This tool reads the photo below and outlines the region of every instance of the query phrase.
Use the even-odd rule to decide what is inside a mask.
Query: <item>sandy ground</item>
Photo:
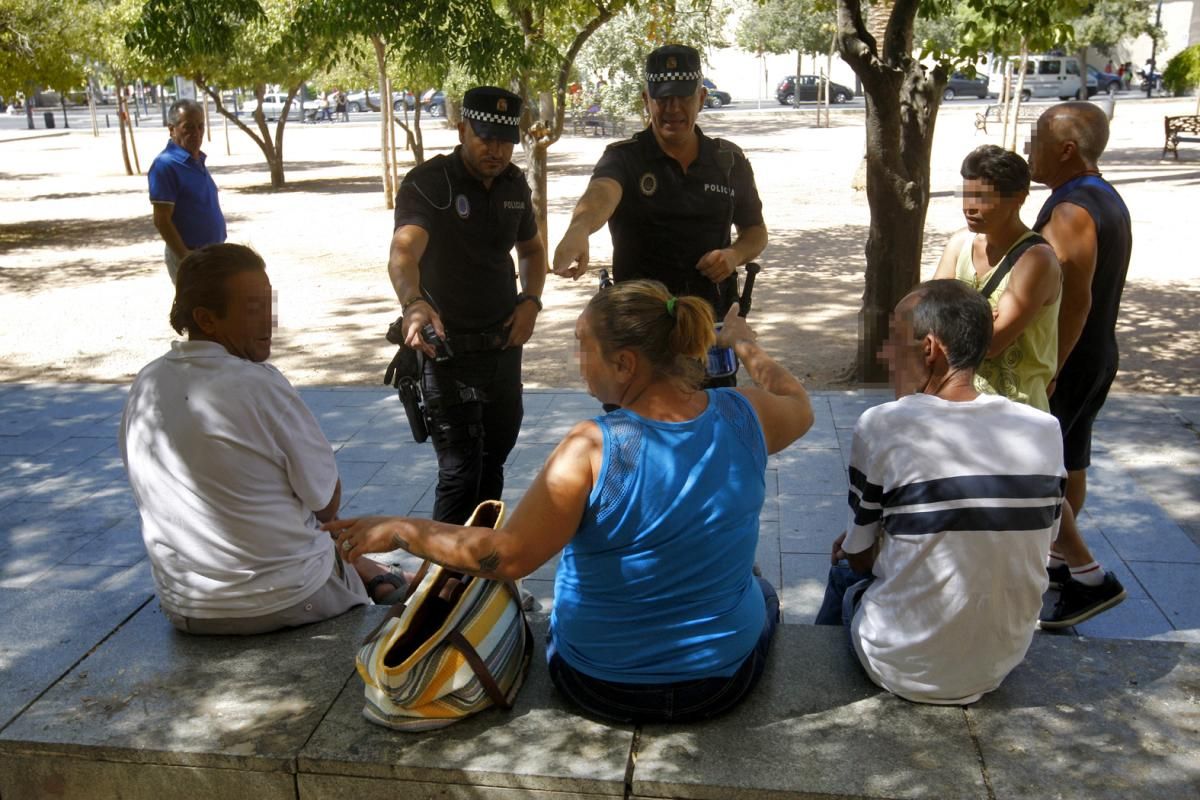
[[[124,176],[115,134],[74,131],[65,136],[25,139],[22,131],[0,131],[0,381],[128,381],[140,367],[163,352],[174,335],[166,321],[173,290],[161,261],[162,246],[152,226],[144,176]],[[285,140],[288,187],[271,192],[260,153],[245,135],[231,130],[232,155],[227,154],[221,124],[214,118],[208,162],[220,187],[232,241],[248,243],[264,254],[278,297],[279,328],[272,359],[296,385],[378,383],[392,352],[382,335],[399,310],[384,269],[392,218],[380,190],[377,127],[366,122],[324,127],[288,125]],[[751,320],[768,348],[813,388],[845,388],[838,380],[854,357],[868,211],[864,195],[850,188],[864,140],[862,111],[835,112],[832,128],[812,128],[813,114],[724,112],[701,117],[706,132],[727,136],[743,147],[754,165],[770,235]],[[1200,222],[1200,148],[1184,145],[1178,162],[1160,160],[1163,115],[1192,113],[1195,100],[1121,100],[1103,172],[1122,191],[1133,213],[1135,248],[1122,311],[1120,388],[1134,391],[1200,393],[1200,263],[1188,231]],[[925,273],[929,275],[947,237],[961,225],[958,166],[968,149],[1000,138],[974,131],[975,104],[951,103],[939,114],[934,147],[931,200],[926,228]],[[595,288],[594,273],[576,283],[549,276],[538,328],[526,350],[524,380],[529,387],[579,387],[572,332],[575,317]],[[607,139],[566,136],[551,149],[550,218],[552,251]],[[145,167],[167,140],[163,128],[139,129],[140,160]],[[426,134],[431,154],[453,147],[455,133],[432,125]],[[606,230],[592,236],[592,264],[606,265],[612,251]],[[1047,193],[1041,188],[1032,193],[1024,215],[1030,222]]]

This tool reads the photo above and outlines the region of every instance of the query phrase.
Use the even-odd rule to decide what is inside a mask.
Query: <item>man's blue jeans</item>
[[[591,715],[620,722],[684,722],[710,718],[729,710],[739,703],[757,683],[764,670],[767,653],[778,623],[780,602],[776,590],[760,576],[758,582],[766,603],[766,621],[756,645],[733,676],[684,681],[670,684],[641,684],[609,682],[593,677],[570,667],[552,647],[548,661],[549,673],[556,688],[575,704]]]
[[[875,579],[872,573],[856,573],[848,566],[847,561],[843,560],[830,568],[823,602],[815,620],[816,625],[842,625],[849,628],[855,612],[863,593]]]

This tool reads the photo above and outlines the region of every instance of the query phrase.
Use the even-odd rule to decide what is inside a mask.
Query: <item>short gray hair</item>
[[[168,126],[171,127],[178,125],[182,117],[189,114],[195,113],[203,115],[205,109],[197,102],[190,99],[179,99],[172,104],[168,110],[167,121]]]

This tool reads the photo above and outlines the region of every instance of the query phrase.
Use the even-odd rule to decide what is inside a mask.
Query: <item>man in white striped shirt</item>
[[[985,300],[968,286],[951,279],[924,282],[898,304],[883,353],[898,400],[866,410],[855,426],[850,463],[850,517],[846,531],[833,544],[830,584],[818,624],[848,624],[854,649],[868,676],[878,685],[912,701],[941,704],[968,704],[997,687],[1025,655],[1034,633],[1048,581],[1043,557],[1058,529],[1065,476],[1058,422],[1051,415],[998,396],[978,394],[973,387],[974,373],[989,348],[993,317]]]

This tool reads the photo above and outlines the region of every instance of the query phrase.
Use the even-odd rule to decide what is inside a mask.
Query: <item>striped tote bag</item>
[[[357,655],[357,670],[365,684],[364,716],[370,721],[399,731],[422,731],[444,727],[492,705],[509,710],[527,672],[532,654],[532,638],[515,584],[473,577],[427,562],[422,565],[404,603],[396,603],[382,623],[366,638]],[[467,524],[496,528],[504,515],[504,504],[496,500],[481,503]]]

